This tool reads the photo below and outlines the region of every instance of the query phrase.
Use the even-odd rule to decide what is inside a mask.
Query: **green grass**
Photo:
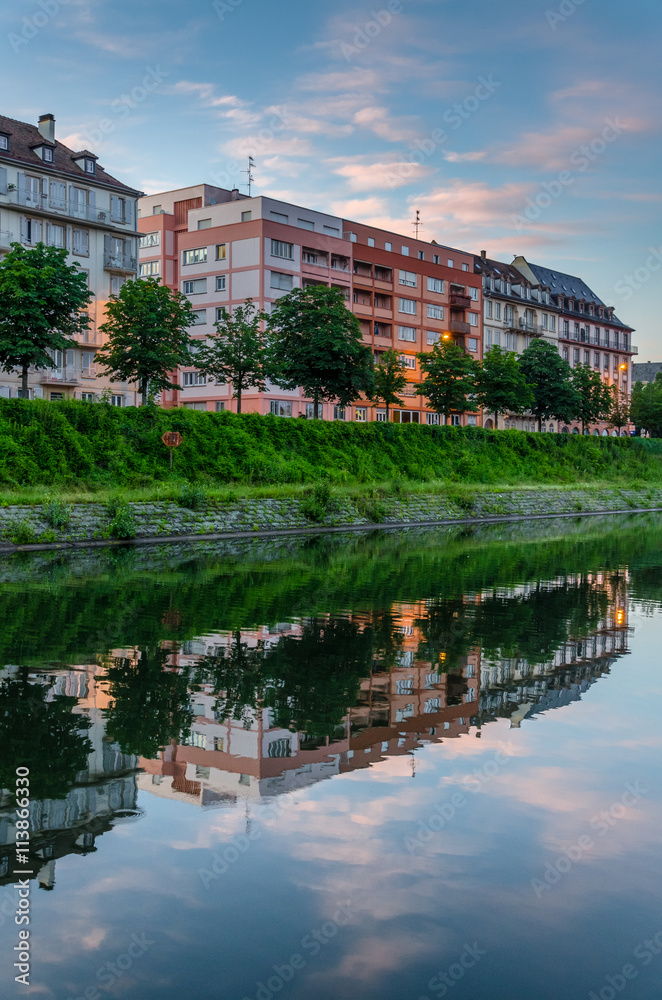
[[[181,503],[230,502],[245,497],[298,495],[316,484],[328,482],[336,494],[364,495],[384,490],[394,496],[419,491],[427,493],[528,486],[576,486],[582,484],[647,487],[662,484],[662,441],[484,431],[480,429],[290,420],[268,416],[143,408],[120,409],[101,404],[0,399],[0,503],[43,503],[47,494],[64,498],[67,502],[104,501],[121,492],[123,500],[170,500]],[[166,430],[181,431],[185,442],[174,454],[174,473],[169,472],[169,453],[160,440]]]

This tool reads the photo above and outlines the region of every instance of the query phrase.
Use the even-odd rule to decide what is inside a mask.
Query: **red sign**
[[[167,432],[162,435],[162,441],[166,447],[173,448],[179,447],[183,442],[183,438],[180,432]]]

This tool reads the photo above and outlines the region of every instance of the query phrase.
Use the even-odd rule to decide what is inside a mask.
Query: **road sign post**
[[[167,432],[162,435],[162,441],[166,447],[170,449],[170,470],[172,473],[173,467],[173,459],[174,449],[180,446],[183,442],[183,438],[180,432]]]

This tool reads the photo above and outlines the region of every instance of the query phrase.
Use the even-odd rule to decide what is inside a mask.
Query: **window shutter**
[[[108,255],[111,251],[111,236],[108,234],[104,234],[104,253]]]
[[[0,167],[0,194],[7,194],[7,171],[5,167]]]
[[[93,190],[89,190],[88,195],[89,214],[89,218],[94,219],[96,211],[96,192]]]
[[[134,203],[132,199],[127,198],[125,202],[125,220],[127,224],[133,226],[134,222]]]
[[[45,225],[45,239],[46,245],[50,246],[54,245],[53,228],[51,224],[47,222]]]
[[[17,185],[19,192],[25,192],[26,188],[26,177],[24,173],[17,173]]]
[[[25,217],[21,216],[20,219],[20,239],[22,243],[26,242],[27,236],[27,221]]]
[[[35,244],[41,241],[42,235],[42,225],[40,221],[32,220],[33,239],[33,243]]]

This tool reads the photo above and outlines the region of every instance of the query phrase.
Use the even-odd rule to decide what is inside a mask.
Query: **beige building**
[[[14,242],[30,248],[39,243],[68,249],[70,263],[77,262],[85,273],[93,296],[89,309],[91,323],[87,331],[76,337],[76,347],[64,352],[54,352],[54,368],[31,371],[29,378],[29,398],[61,399],[65,398],[94,399],[105,391],[116,406],[136,403],[135,387],[125,383],[111,383],[107,377],[101,377],[95,364],[95,355],[102,342],[99,326],[103,323],[106,304],[111,293],[117,293],[125,280],[135,278],[137,273],[137,200],[141,193],[128,187],[107,173],[94,154],[86,150],[75,152],[55,139],[55,118],[48,114],[40,116],[37,126],[0,116],[0,256],[4,256]],[[0,396],[11,397],[18,395],[19,373],[0,371]]]

